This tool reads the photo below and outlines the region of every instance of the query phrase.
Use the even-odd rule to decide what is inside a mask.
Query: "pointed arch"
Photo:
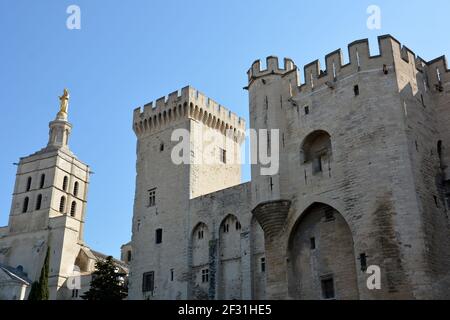
[[[330,291],[335,299],[358,299],[359,295],[357,283],[356,262],[354,251],[353,235],[350,228],[343,215],[334,208],[324,203],[315,202],[303,211],[295,223],[289,236],[287,257],[289,257],[288,268],[288,285],[289,295],[295,299],[317,299],[330,298]],[[311,266],[312,258],[316,262]]]

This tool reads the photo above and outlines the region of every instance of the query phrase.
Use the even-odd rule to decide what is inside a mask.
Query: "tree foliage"
[[[42,267],[40,277],[38,281],[33,282],[28,298],[28,300],[49,300],[49,294],[48,279],[49,275],[50,255],[50,247],[48,247],[43,266]]]
[[[118,272],[118,269],[110,255],[104,260],[97,261],[95,266],[96,270],[93,272],[89,290],[80,297],[86,300],[121,300],[127,297],[127,289],[124,283],[125,274]]]

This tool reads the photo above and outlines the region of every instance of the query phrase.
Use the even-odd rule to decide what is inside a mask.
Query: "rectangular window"
[[[310,240],[310,249],[312,250],[316,249],[316,244],[315,237],[311,237]]]
[[[361,271],[365,272],[367,269],[367,257],[366,253],[361,253],[359,259],[360,259]]]
[[[153,188],[148,191],[149,196],[148,200],[149,198],[148,206],[151,207],[155,206],[156,204],[156,188]]]
[[[130,262],[131,260],[132,254],[130,249],[128,252],[127,250],[127,261]]]
[[[360,92],[359,87],[360,86],[356,85],[354,87],[354,94],[355,96],[359,96]]]
[[[162,243],[162,234],[163,230],[161,229],[157,229],[155,232],[155,240],[156,244],[158,244]]]
[[[154,271],[150,271],[152,272],[147,272],[143,274],[142,291],[145,292],[153,292],[154,290]]]
[[[313,159],[313,173],[317,173],[322,172],[322,160],[321,156],[317,156],[317,157]]]
[[[202,269],[201,273],[202,275],[202,283],[206,283],[209,282],[209,269]]]
[[[170,272],[170,278],[171,280],[169,281],[173,281],[174,279],[174,269],[171,269]]]
[[[310,114],[309,113],[309,106],[305,106],[304,109],[305,116],[306,115]]]
[[[265,257],[261,257],[260,262],[261,272],[265,272],[266,268],[266,266]]]
[[[220,160],[222,163],[226,163],[226,150],[225,150],[221,148],[219,148],[220,152]]]
[[[334,299],[335,297],[334,282],[332,277],[330,277],[321,280],[322,294],[323,299]]]

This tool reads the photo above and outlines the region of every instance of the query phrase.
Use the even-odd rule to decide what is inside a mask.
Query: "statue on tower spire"
[[[70,96],[68,91],[69,90],[65,88],[62,96],[60,98],[59,96],[60,104],[60,110],[58,113],[58,117],[66,118],[67,116],[68,105]]]

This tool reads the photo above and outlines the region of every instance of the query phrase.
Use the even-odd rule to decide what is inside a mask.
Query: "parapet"
[[[137,134],[150,131],[163,129],[168,124],[178,120],[190,118],[202,121],[207,125],[222,131],[229,129],[233,129],[239,131],[239,135],[244,134],[245,128],[245,120],[189,85],[180,90],[173,92],[166,97],[162,97],[156,100],[134,110],[133,121],[133,128]]]
[[[325,69],[321,68],[319,60],[312,61],[303,67],[303,82],[297,83],[299,92],[306,92],[313,91],[315,88],[326,85],[333,88],[333,82],[360,71],[378,70],[382,71],[392,69],[395,67],[394,61],[402,61],[414,65],[416,69],[422,72],[427,72],[429,77],[434,78],[439,77],[441,82],[449,81],[449,73],[445,57],[438,58],[429,62],[424,61],[415,55],[413,51],[404,46],[396,39],[390,35],[383,35],[378,37],[379,54],[375,55],[371,55],[369,47],[369,43],[368,39],[363,39],[352,42],[348,46],[348,63],[344,64],[344,60],[342,50],[338,49],[330,53],[325,56]],[[271,56],[267,58],[267,67],[264,71],[260,69],[260,59],[254,62],[248,72],[248,79],[250,83],[261,77],[276,74],[284,76],[288,73],[298,70],[292,59],[284,58],[284,68],[280,68],[278,64],[278,58]],[[432,84],[436,81],[431,80]]]
[[[265,76],[273,74],[284,75],[287,73],[296,71],[297,68],[291,58],[284,58],[284,67],[280,69],[279,64],[278,57],[274,56],[270,56],[266,58],[266,64],[267,68],[262,70],[261,69],[261,65],[260,60],[256,60],[248,71],[248,79],[249,83],[255,79]]]

